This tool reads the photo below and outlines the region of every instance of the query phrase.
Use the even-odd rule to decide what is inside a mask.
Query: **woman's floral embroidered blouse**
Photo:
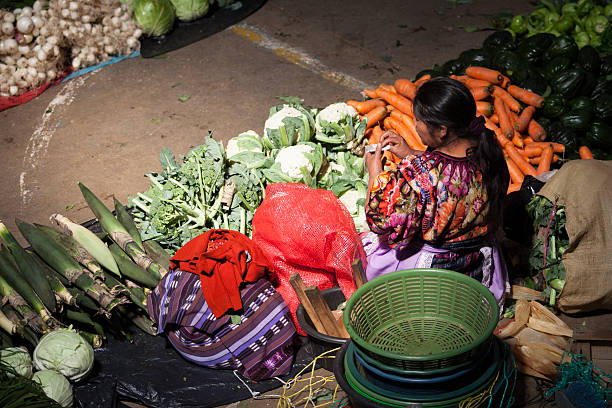
[[[370,199],[366,207],[367,221],[372,231],[386,237],[388,245],[393,246],[409,242],[413,239],[419,239],[433,245],[458,242],[481,237],[487,234],[486,217],[488,209],[487,193],[483,181],[481,172],[469,158],[456,158],[437,151],[433,151],[405,158],[396,169],[384,172],[377,177],[371,187]]]

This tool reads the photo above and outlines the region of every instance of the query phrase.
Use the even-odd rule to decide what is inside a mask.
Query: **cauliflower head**
[[[324,127],[324,121],[332,123],[339,123],[343,121],[347,115],[352,118],[356,117],[358,113],[352,106],[350,106],[343,102],[339,102],[330,105],[326,107],[318,113],[315,123],[315,127],[317,132],[322,132]]]
[[[312,146],[304,144],[286,147],[281,149],[275,159],[275,162],[280,165],[282,172],[295,179],[299,179],[302,178],[302,173],[300,169],[304,167],[310,174],[314,167],[312,161],[304,155],[304,153],[311,154],[314,150]]]

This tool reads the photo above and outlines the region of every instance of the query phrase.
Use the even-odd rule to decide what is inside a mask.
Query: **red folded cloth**
[[[247,283],[254,282],[263,277],[270,266],[266,257],[256,244],[248,237],[236,231],[220,229],[211,229],[188,242],[170,259],[172,268],[197,274],[200,276],[201,287],[207,303],[215,317],[219,318],[229,310],[240,310],[242,306],[240,294],[240,286],[243,282]]]

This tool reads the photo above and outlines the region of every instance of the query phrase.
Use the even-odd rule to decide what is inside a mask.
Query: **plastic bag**
[[[295,315],[299,301],[289,281],[289,277],[294,273],[298,272],[306,286],[317,286],[321,291],[338,285],[347,299],[355,290],[351,264],[356,257],[360,258],[365,266],[365,255],[352,218],[348,211],[335,195],[330,190],[314,189],[299,183],[276,183],[267,186],[265,198],[253,216],[253,240],[265,253],[273,267],[272,274],[276,288],[286,302],[299,334],[305,335],[304,331],[300,328]]]

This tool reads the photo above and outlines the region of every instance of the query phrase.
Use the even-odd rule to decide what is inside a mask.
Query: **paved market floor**
[[[198,42],[155,58],[131,58],[50,88],[37,98],[23,105],[0,112],[0,168],[2,172],[2,193],[0,197],[0,219],[16,234],[15,218],[45,224],[52,213],[61,213],[80,223],[93,217],[76,185],[82,181],[111,207],[113,196],[125,204],[129,195],[148,189],[144,173],[160,170],[158,156],[162,147],[169,147],[178,155],[200,144],[210,130],[216,139],[225,140],[251,128],[261,134],[269,108],[279,103],[278,95],[302,96],[306,105],[322,107],[334,102],[360,98],[360,90],[403,77],[412,78],[417,72],[456,57],[461,51],[480,46],[489,31],[467,31],[464,27],[488,27],[493,15],[502,11],[520,13],[533,9],[528,0],[507,1],[489,0],[460,1],[456,0],[312,1],[269,0],[256,12],[238,24]],[[251,400],[228,406],[249,407],[276,406],[276,400]],[[535,390],[534,383],[518,391]],[[190,96],[184,103],[178,99],[185,95]]]

